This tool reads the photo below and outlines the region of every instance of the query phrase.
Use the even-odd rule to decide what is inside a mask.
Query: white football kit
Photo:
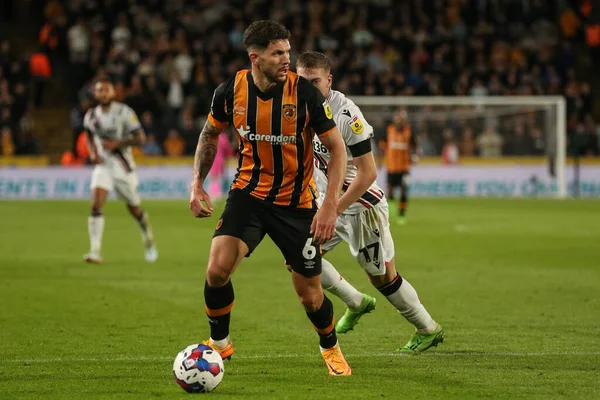
[[[92,134],[95,145],[98,150],[98,155],[103,158],[103,163],[96,165],[92,173],[91,188],[100,188],[111,192],[114,187],[118,196],[126,201],[128,205],[136,206],[140,204],[141,200],[138,189],[138,178],[135,172],[135,164],[130,147],[108,151],[102,148],[102,139],[107,138],[121,140],[125,139],[133,132],[142,127],[135,112],[128,106],[122,103],[113,101],[108,111],[104,113],[100,105],[88,110],[84,118],[84,128]]]
[[[335,236],[321,247],[326,251],[330,251],[343,241],[348,243],[352,254],[363,268],[372,276],[385,275],[387,263],[391,261],[395,253],[394,244],[389,227],[389,209],[383,190],[374,182],[366,192],[337,219]],[[330,90],[328,100],[333,112],[333,118],[341,133],[346,145],[348,161],[345,179],[343,185],[343,191],[347,190],[357,174],[357,169],[352,160],[352,149],[361,146],[361,142],[370,141],[373,136],[373,128],[368,124],[359,108],[340,91]],[[327,169],[330,158],[329,152],[316,135],[313,142],[315,159],[315,178],[319,195],[319,203],[322,203],[327,187]]]

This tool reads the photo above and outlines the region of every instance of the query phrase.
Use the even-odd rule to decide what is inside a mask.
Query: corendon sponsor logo
[[[275,145],[292,144],[296,144],[296,137],[291,135],[274,135],[255,133],[251,132],[249,125],[244,128],[241,124],[237,130],[241,137],[249,141],[265,141]]]

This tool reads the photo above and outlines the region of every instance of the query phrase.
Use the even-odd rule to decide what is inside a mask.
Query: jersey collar
[[[281,83],[278,83],[267,91],[263,92],[255,85],[251,71],[252,70],[248,70],[247,76],[248,84],[254,87],[255,92],[260,99],[264,100],[268,100],[276,97],[278,93],[282,91],[285,82]]]

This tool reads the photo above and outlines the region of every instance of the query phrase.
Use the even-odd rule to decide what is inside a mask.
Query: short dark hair
[[[243,43],[246,49],[255,48],[259,50],[264,50],[269,46],[271,42],[279,40],[289,40],[290,36],[291,36],[290,31],[280,24],[271,20],[263,20],[259,21],[255,21],[245,30],[243,38]]]
[[[325,54],[318,52],[313,51],[309,51],[301,54],[297,59],[296,68],[302,67],[303,68],[312,69],[321,68],[327,71],[329,74],[331,70],[331,64],[329,60]]]

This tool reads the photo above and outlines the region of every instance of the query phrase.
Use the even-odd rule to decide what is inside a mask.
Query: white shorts
[[[381,202],[372,208],[357,214],[343,214],[337,219],[335,236],[322,246],[323,251],[330,251],[343,241],[348,243],[351,254],[366,271],[370,276],[378,276],[386,274],[386,266],[393,258],[395,254],[394,244],[389,226],[389,211],[387,202]]]
[[[134,171],[131,172],[127,172],[117,167],[111,167],[104,165],[96,165],[93,171],[90,185],[91,189],[100,188],[109,191],[109,192],[115,189],[118,197],[124,200],[128,205],[135,206],[140,205],[141,201],[138,188],[139,183],[137,175]]]

